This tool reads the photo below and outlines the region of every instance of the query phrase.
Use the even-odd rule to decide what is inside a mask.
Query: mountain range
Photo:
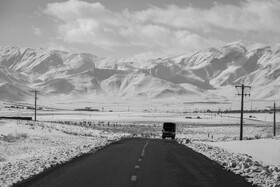
[[[75,96],[80,97],[86,95],[90,95],[94,96],[98,95],[110,98],[135,99],[161,99],[172,98],[192,101],[194,99],[201,101],[226,100],[233,98],[238,91],[235,90],[235,85],[245,84],[251,86],[251,97],[254,99],[262,99],[275,100],[280,99],[280,45],[271,45],[240,41],[227,44],[218,48],[211,48],[199,51],[195,53],[147,60],[133,59],[120,59],[101,57],[86,53],[72,53],[56,50],[10,47],[12,46],[0,47],[0,100],[15,101],[23,101],[32,97],[32,89],[39,90],[42,97],[55,96]]]

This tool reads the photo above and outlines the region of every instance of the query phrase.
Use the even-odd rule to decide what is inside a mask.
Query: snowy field
[[[42,121],[67,120],[72,120],[77,121],[81,120],[102,121],[116,121],[137,122],[141,121],[152,122],[150,121],[161,122],[171,120],[175,122],[192,123],[202,123],[219,124],[223,123],[234,124],[240,124],[240,114],[224,113],[220,114],[216,113],[198,113],[186,112],[182,110],[178,110],[172,109],[165,111],[160,111],[159,108],[152,110],[132,111],[131,108],[126,108],[126,110],[120,111],[105,111],[99,110],[101,111],[76,111],[68,109],[37,110],[37,120]],[[273,120],[273,114],[267,113],[244,113],[244,123],[252,124],[262,124],[271,123]],[[15,108],[5,108],[0,108],[1,116],[25,116],[34,117],[34,110],[29,110],[22,108],[17,109]],[[277,121],[280,121],[280,113],[277,113],[276,118]],[[12,107],[10,106],[4,106],[7,107]]]

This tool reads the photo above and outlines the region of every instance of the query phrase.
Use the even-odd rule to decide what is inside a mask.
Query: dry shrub
[[[0,156],[0,162],[3,162],[7,160],[2,156]]]
[[[255,139],[261,139],[261,135],[259,134],[257,134],[253,137],[255,137]]]
[[[271,134],[267,134],[265,137],[271,139],[275,137]]]
[[[34,122],[26,122],[25,125],[34,126],[35,125]]]
[[[28,137],[27,133],[23,133],[11,134],[10,132],[10,134],[2,136],[1,138],[0,136],[0,140],[2,140],[2,141],[11,143],[12,142],[16,142],[18,140],[22,139],[26,139]]]

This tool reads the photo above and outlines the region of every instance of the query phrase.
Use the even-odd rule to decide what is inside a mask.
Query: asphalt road
[[[146,187],[175,187],[179,186],[190,187],[248,187],[253,185],[246,182],[245,179],[231,172],[224,170],[221,166],[202,155],[193,151],[184,145],[179,144],[172,140],[146,139],[134,138],[132,139],[125,139],[115,143],[101,149],[95,153],[82,157],[62,166],[54,168],[27,181],[15,186],[26,186],[31,187],[35,186],[74,187],[124,187],[128,186],[135,187],[141,186]]]

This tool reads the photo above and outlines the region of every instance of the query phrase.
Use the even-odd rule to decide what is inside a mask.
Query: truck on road
[[[162,138],[163,139],[167,138],[165,137],[171,137],[169,138],[175,139],[176,125],[175,123],[170,122],[167,122],[163,123]]]

